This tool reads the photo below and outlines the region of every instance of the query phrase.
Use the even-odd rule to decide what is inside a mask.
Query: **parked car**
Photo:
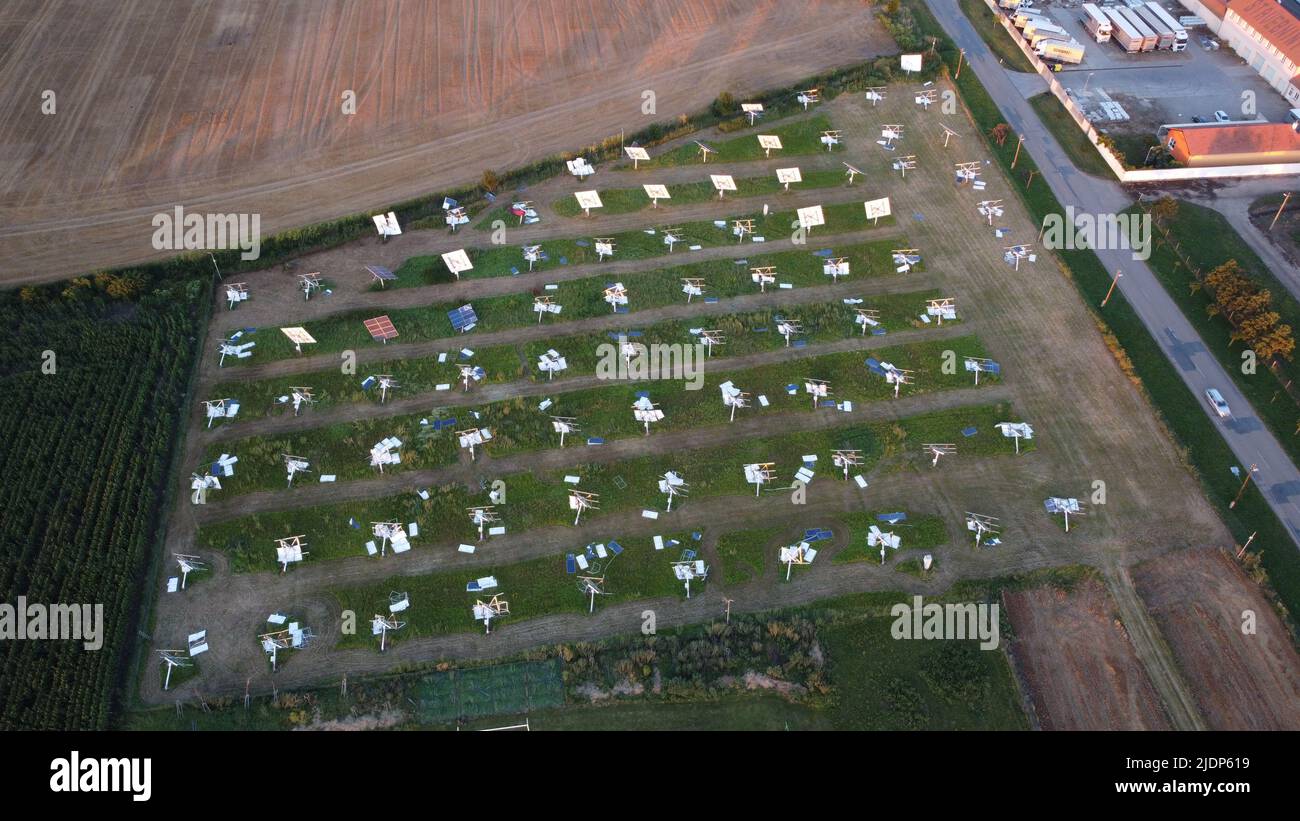
[[[1220,419],[1225,419],[1231,417],[1231,412],[1228,404],[1219,391],[1214,388],[1206,389],[1206,396],[1212,408]]]
[[[1221,110],[1214,111],[1214,117],[1217,122],[1222,123],[1231,122],[1231,119],[1225,111]]]
[[[1206,121],[1200,115],[1196,115],[1191,118],[1192,123],[1203,123]]]

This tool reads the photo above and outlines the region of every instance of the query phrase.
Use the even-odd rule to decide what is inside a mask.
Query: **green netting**
[[[562,706],[564,697],[560,660],[553,659],[548,661],[516,663],[431,674],[421,679],[417,688],[418,718],[422,723],[436,724],[501,714],[527,714],[530,710]]]

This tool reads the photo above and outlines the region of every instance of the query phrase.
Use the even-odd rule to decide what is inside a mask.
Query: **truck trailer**
[[[1037,49],[1041,43],[1052,41],[1059,42],[1068,42],[1073,39],[1069,33],[1062,30],[1044,28],[1035,31],[1033,35],[1029,38],[1029,43],[1032,48]]]
[[[1045,22],[1048,18],[1036,11],[1023,9],[1016,12],[1011,18],[1013,25],[1017,28],[1021,29],[1030,22],[1041,21]]]
[[[1043,33],[1048,33],[1058,35],[1057,39],[1070,39],[1066,31],[1061,27],[1050,21],[1032,21],[1025,26],[1022,30],[1023,36],[1032,44],[1036,35]]]
[[[1135,32],[1142,38],[1142,45],[1139,51],[1146,52],[1155,50],[1158,39],[1157,35],[1142,20],[1134,10],[1126,7],[1115,7],[1115,11],[1126,19]]]
[[[1082,6],[1084,14],[1083,20],[1085,27],[1098,43],[1105,43],[1111,39],[1112,27],[1110,20],[1096,4],[1086,3]]]
[[[1141,52],[1144,44],[1144,38],[1132,24],[1124,16],[1119,13],[1119,8],[1109,7],[1102,10],[1112,23],[1112,40],[1122,47],[1128,54]]]
[[[1067,42],[1055,40],[1044,40],[1035,48],[1035,52],[1040,58],[1070,64],[1077,64],[1082,62],[1086,48],[1077,41],[1071,40]]]
[[[1146,6],[1137,6],[1132,9],[1139,19],[1151,29],[1156,36],[1157,40],[1155,48],[1159,50],[1172,50],[1175,44],[1175,35],[1173,29],[1167,25]]]
[[[1146,8],[1167,27],[1173,31],[1175,40],[1172,51],[1180,52],[1185,50],[1189,40],[1186,28],[1156,2],[1146,2]]]

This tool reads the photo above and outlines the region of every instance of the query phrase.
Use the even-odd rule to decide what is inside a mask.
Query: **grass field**
[[[552,474],[527,473],[503,475],[508,498],[500,513],[512,533],[536,527],[571,523],[562,474],[579,474],[582,489],[599,493],[604,501],[598,515],[639,508],[659,508],[663,501],[655,482],[667,470],[679,470],[690,483],[692,501],[725,495],[753,495],[752,486],[745,483],[741,466],[747,462],[776,461],[778,468],[777,487],[786,486],[803,454],[846,446],[863,450],[865,472],[880,458],[897,458],[917,451],[921,442],[934,441],[936,433],[951,434],[971,425],[980,432],[963,440],[962,451],[973,455],[1011,454],[1005,439],[995,432],[994,423],[1018,418],[1005,406],[975,406],[909,418],[899,423],[853,426],[832,431],[791,434],[733,445],[638,458],[611,465],[582,464],[576,455],[574,468]],[[444,540],[472,541],[476,534],[463,508],[484,502],[485,494],[455,486],[436,488],[427,501],[410,492],[376,499],[262,513],[203,526],[195,539],[200,548],[227,552],[235,572],[275,570],[273,539],[303,533],[309,536],[312,562],[363,556],[370,521],[418,521],[423,532]],[[359,522],[359,530],[347,526],[350,518]]]
[[[719,537],[715,548],[722,562],[723,581],[727,585],[739,584],[761,577],[767,565],[768,543],[776,537],[778,531],[774,527],[726,532]]]
[[[772,153],[772,159],[822,153],[826,153],[826,148],[820,142],[821,133],[833,127],[828,117],[819,114],[800,121],[770,128],[760,127],[758,133],[775,135],[781,139],[783,148]],[[765,159],[764,150],[760,147],[756,134],[705,143],[716,151],[709,155],[709,163],[728,163]],[[651,168],[697,164],[702,164],[698,147],[692,142],[654,157],[640,165],[645,168]]]
[[[875,525],[885,532],[893,532],[901,537],[900,551],[930,549],[948,542],[950,535],[942,519],[936,515],[908,513],[907,520],[893,526],[876,518],[882,514],[894,513],[899,511],[872,510],[868,511],[853,511],[840,514],[839,519],[849,527],[849,532],[836,540],[848,545],[834,557],[834,563],[848,563],[868,561],[879,561],[879,549],[867,546],[867,538],[870,527]],[[887,554],[887,560],[893,558]]]
[[[682,302],[681,277],[705,278],[709,295],[721,298],[751,293],[755,290],[748,267],[776,266],[780,282],[788,282],[797,287],[825,284],[829,279],[822,273],[822,259],[809,251],[830,248],[850,262],[852,277],[895,275],[890,250],[907,245],[905,237],[893,236],[865,243],[839,244],[815,240],[808,251],[794,250],[762,253],[749,257],[746,266],[724,259],[690,263],[689,254],[679,251],[673,265],[622,275],[629,294],[630,322],[637,311]],[[448,301],[420,307],[386,311],[399,333],[398,343],[456,338],[455,350],[473,343],[473,337],[456,333],[446,313],[460,307],[462,301]],[[339,313],[305,325],[317,342],[305,350],[316,355],[376,347],[362,321],[375,315],[375,309]],[[537,277],[536,293],[549,295],[562,307],[565,321],[607,315],[612,311],[602,296],[610,277],[599,275],[557,283],[556,290],[541,290],[547,280],[544,274]],[[522,292],[474,300],[479,331],[490,332],[536,324],[533,293]],[[257,345],[253,357],[243,360],[228,360],[227,368],[236,380],[240,365],[298,357],[293,344],[275,328],[266,328],[251,335]],[[844,216],[842,209],[827,212],[828,222],[833,214]],[[709,222],[709,230],[723,233]],[[924,263],[913,270],[924,271]]]
[[[370,372],[391,374],[401,387],[394,396],[408,396],[433,390],[437,384],[457,384],[460,364],[473,364],[485,369],[484,383],[499,383],[524,378],[534,381],[551,381],[561,387],[566,379],[593,374],[600,360],[599,346],[612,341],[607,332],[558,336],[521,344],[471,348],[475,356],[465,359],[457,348],[449,344],[446,363],[428,357],[387,360],[362,375],[341,374],[337,368],[265,380],[223,382],[213,388],[214,395],[234,397],[242,402],[240,414],[234,419],[216,419],[213,427],[238,426],[241,421],[291,412],[286,405],[276,403],[292,385],[306,384],[313,388],[316,409],[347,402],[379,402],[378,390],[362,390],[362,382]],[[724,359],[783,347],[784,339],[773,331],[777,314],[798,319],[804,328],[800,339],[813,343],[842,339],[855,333],[853,309],[837,301],[807,303],[780,311],[772,309],[714,316],[707,320],[710,329],[722,330],[727,341],[713,352],[709,359]],[[912,327],[929,327],[919,319],[928,300],[942,296],[938,290],[877,295],[860,305],[878,310],[883,328],[897,330]],[[697,338],[689,332],[699,326],[699,319],[655,323],[641,328],[642,335],[633,340],[641,344],[694,344]],[[568,368],[551,380],[535,366],[539,357],[554,347],[565,356]]]
[[[600,191],[603,206],[598,213],[611,215],[637,212],[651,207],[653,203],[642,188],[624,188]],[[715,199],[718,193],[708,179],[697,182],[667,186],[671,199],[661,201],[658,208],[670,215],[674,205],[695,204]],[[737,198],[783,193],[786,187],[772,174],[768,176],[735,179],[737,191],[730,195]],[[845,173],[838,171],[811,170],[801,173],[802,181],[790,184],[790,191],[830,188],[846,184]],[[584,213],[573,196],[551,202],[552,209],[559,215],[565,217],[576,217]]]
[[[728,380],[756,396],[767,395],[777,410],[812,408],[789,364],[781,363],[715,374],[703,372],[695,382],[661,384],[652,381],[617,379],[606,386],[556,394],[547,413],[535,412],[536,399],[519,397],[469,408],[441,409],[399,417],[358,420],[284,434],[251,437],[209,445],[202,463],[212,463],[224,452],[240,456],[235,476],[222,483],[224,497],[286,487],[283,453],[308,459],[315,474],[335,474],[340,482],[375,476],[367,455],[371,446],[392,434],[403,441],[401,464],[386,467],[385,474],[444,466],[455,462],[459,454],[454,425],[436,433],[426,421],[453,417],[459,425],[475,411],[474,425],[491,429],[494,440],[484,447],[496,457],[556,445],[549,414],[577,417],[585,435],[614,439],[638,436],[646,432],[630,411],[639,394],[646,391],[666,416],[653,427],[657,433],[728,422],[730,411],[719,400],[718,386]],[[946,352],[952,351],[958,364],[962,357],[987,357],[983,344],[974,335],[949,339],[885,347],[872,351],[874,358],[914,372],[915,383],[904,388],[904,395],[917,395],[971,385],[970,377],[958,365],[948,374]],[[882,401],[893,397],[894,388],[865,367],[863,353],[849,352],[810,357],[800,363],[803,372],[818,378],[833,378],[832,397],[837,401]],[[980,385],[997,384],[998,378],[988,374]],[[793,396],[786,388],[795,384]]]

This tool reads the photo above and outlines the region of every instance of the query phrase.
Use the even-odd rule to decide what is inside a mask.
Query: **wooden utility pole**
[[[959,58],[954,78],[955,79],[959,78],[965,52],[965,48],[959,50]]]
[[[1026,186],[1027,190],[1031,186],[1034,178],[1037,173],[1037,170],[1031,170],[1028,176]]]
[[[1119,278],[1122,277],[1122,273],[1118,270],[1117,270],[1112,280],[1112,282],[1105,297],[1099,306],[1104,308],[1114,291]]]
[[[731,606],[734,600],[729,598],[724,597],[726,619],[726,623],[729,624],[730,618],[730,614]]]
[[[1242,559],[1250,544],[1256,539],[1257,531],[1250,535],[1237,554],[1236,559]]]
[[[1290,191],[1283,194],[1283,199],[1274,217],[1271,222],[1268,230],[1271,231],[1288,203],[1291,196]]]
[[[1014,169],[1017,163],[1019,154],[1024,140],[1023,135],[1018,135],[1018,140],[1016,150],[1010,168]]]
[[[1235,508],[1235,506],[1240,499],[1250,481],[1252,474],[1258,470],[1257,465],[1253,463],[1248,469],[1244,480],[1235,498],[1229,505],[1230,509]]]

